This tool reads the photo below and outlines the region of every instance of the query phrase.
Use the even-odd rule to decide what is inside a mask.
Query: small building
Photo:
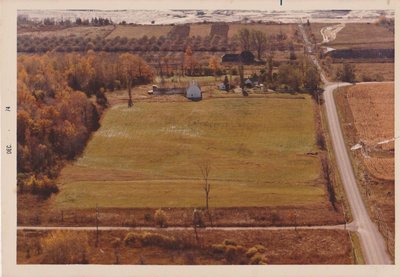
[[[189,85],[186,91],[186,96],[188,99],[195,100],[201,100],[202,98],[202,93],[200,88],[196,81],[192,81]]]
[[[237,54],[229,53],[222,56],[222,62],[225,63],[237,63],[241,62],[244,64],[251,64],[255,63],[255,56],[249,51],[243,51],[239,54]]]
[[[247,81],[246,79],[244,83],[245,85],[245,86],[249,88],[253,87],[253,81],[251,79],[247,79]]]

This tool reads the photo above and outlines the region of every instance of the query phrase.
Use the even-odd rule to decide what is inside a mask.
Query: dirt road
[[[392,260],[387,252],[385,240],[379,231],[376,225],[370,218],[358,188],[353,170],[344,140],[340,125],[333,94],[334,90],[339,87],[351,85],[352,84],[342,82],[338,83],[332,83],[327,80],[317,59],[312,52],[312,46],[309,40],[302,24],[299,24],[299,28],[302,34],[310,58],[320,71],[321,78],[325,85],[323,96],[325,101],[327,118],[330,133],[337,163],[341,178],[350,206],[353,218],[352,224],[358,233],[361,243],[363,255],[367,264],[392,264]],[[337,24],[336,30],[341,29]]]
[[[345,27],[345,23],[342,23],[332,26],[323,27],[320,31],[323,38],[323,41],[320,43],[327,43],[332,41],[336,39],[336,37],[337,33]]]
[[[350,161],[345,143],[343,137],[333,96],[333,92],[337,87],[351,85],[347,83],[326,83],[325,86],[324,97],[329,128],[338,167],[345,190],[351,209],[353,217],[353,223],[359,235],[365,260],[367,264],[390,264],[392,263],[391,259],[386,250],[386,244],[382,236],[377,227],[370,218],[358,188],[352,166]]]

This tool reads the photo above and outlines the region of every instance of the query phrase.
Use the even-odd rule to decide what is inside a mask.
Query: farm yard
[[[66,167],[61,176],[62,189],[55,202],[59,208],[93,207],[97,204],[104,207],[191,207],[202,206],[204,202],[201,178],[199,167],[206,161],[211,163],[212,169],[210,177],[213,184],[210,205],[216,207],[247,206],[304,205],[314,203],[323,203],[325,199],[324,185],[318,180],[320,173],[320,163],[318,158],[306,154],[317,151],[313,118],[313,108],[310,96],[283,99],[265,98],[243,99],[237,98],[213,99],[196,103],[190,102],[138,103],[130,110],[124,105],[113,106],[107,113],[102,122],[102,126],[89,143],[83,156],[72,166]]]
[[[380,84],[361,84],[341,89],[335,95],[345,137],[349,148],[358,143],[363,142],[363,148],[351,152],[353,163],[365,200],[369,203],[370,209],[371,217],[382,222],[383,233],[387,236],[389,234],[389,244],[393,244],[394,224],[394,141],[392,140],[394,136],[394,83],[384,83]]]
[[[290,23],[248,20],[225,22],[198,21],[192,23],[170,24],[158,19],[143,25],[122,21],[117,24],[106,18],[80,19],[57,22],[46,19],[39,23],[18,16],[18,94],[17,259],[20,264],[51,263],[140,264],[356,264],[373,261],[365,250],[365,234],[357,232],[362,226],[354,207],[354,197],[348,193],[348,181],[340,179],[343,165],[333,158],[334,138],[327,135],[333,124],[322,113],[328,107],[336,108],[333,100],[321,96],[324,87],[326,96],[334,90],[320,76],[319,62],[329,79],[348,82],[394,80],[394,62],[390,55],[394,47],[393,20],[382,17],[375,23]],[[394,144],[394,84],[380,83],[339,88],[334,94],[347,146],[360,144],[361,148],[350,153],[362,196],[368,206],[371,218],[379,222],[379,230],[386,238],[388,247],[394,247]],[[334,40],[321,44],[323,27]],[[325,27],[338,26],[336,37]],[[336,49],[324,54],[324,46]],[[367,54],[360,58],[355,52]],[[71,231],[51,231],[58,228]],[[72,250],[61,257],[56,255]]]

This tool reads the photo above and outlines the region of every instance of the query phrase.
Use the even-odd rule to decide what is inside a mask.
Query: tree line
[[[108,102],[105,94],[107,90],[126,88],[150,82],[153,78],[153,71],[140,57],[130,54],[120,55],[90,52],[83,54],[72,53],[67,55],[61,55],[56,53],[40,55],[19,55],[17,63],[17,102],[18,106],[17,115],[17,157],[18,187],[20,192],[31,192],[45,197],[58,190],[54,180],[58,175],[65,161],[74,159],[82,152],[91,133],[99,128],[99,119],[102,112],[107,106]]]

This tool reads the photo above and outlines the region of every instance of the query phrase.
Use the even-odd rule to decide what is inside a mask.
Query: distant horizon
[[[302,19],[307,19],[313,22],[329,23],[332,22],[344,21],[348,23],[372,23],[380,16],[385,16],[389,18],[394,18],[395,10],[357,10],[351,9],[309,10],[261,10],[218,9],[214,10],[206,9],[172,9],[168,10],[128,9],[121,10],[85,9],[62,9],[58,10],[18,10],[17,15],[26,17],[34,21],[41,21],[46,18],[50,18],[56,21],[65,20],[69,20],[73,21],[77,18],[86,19],[90,19],[96,17],[109,18],[115,23],[120,23],[124,21],[128,24],[143,24],[145,25],[202,23],[209,22],[258,22],[297,23]]]

